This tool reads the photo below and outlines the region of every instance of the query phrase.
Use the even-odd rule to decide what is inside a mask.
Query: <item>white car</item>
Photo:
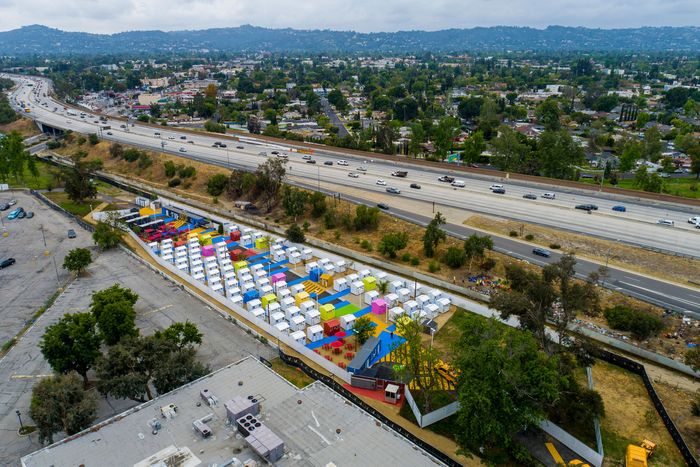
[[[305,160],[309,160],[311,159],[311,155],[305,155],[301,157],[303,158],[301,159]]]
[[[362,166],[360,166],[356,168],[357,171],[366,172],[367,170],[368,169]]]
[[[688,219],[688,223],[698,225],[700,224],[700,216],[695,216]]]
[[[659,219],[657,222],[659,225],[672,227],[674,226],[674,222],[673,220],[665,219]]]
[[[339,160],[338,162],[337,160],[337,165],[342,166],[347,166],[349,165],[347,161],[343,160]]]
[[[376,181],[376,185],[385,186],[387,185],[385,184],[387,184],[385,180],[380,179]]]
[[[359,174],[354,172],[352,172],[348,174],[348,177],[355,178],[359,178]]]
[[[502,189],[505,187],[501,184],[492,184],[490,187],[491,190],[498,189]]]
[[[179,152],[184,153],[188,152],[187,151],[186,148],[182,147],[180,147],[179,150]]]

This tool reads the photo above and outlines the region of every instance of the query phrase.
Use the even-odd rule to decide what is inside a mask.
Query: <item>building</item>
[[[152,467],[166,465],[189,467],[220,465],[263,465],[269,462],[281,466],[325,466],[333,464],[347,466],[386,465],[419,466],[442,464],[395,432],[343,398],[323,384],[316,382],[300,390],[254,358],[248,357],[189,384],[125,412],[80,433],[23,457],[21,461],[23,467],[56,466],[119,466]]]

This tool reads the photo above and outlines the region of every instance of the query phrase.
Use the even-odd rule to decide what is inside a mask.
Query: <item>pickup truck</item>
[[[391,176],[396,177],[404,178],[407,177],[408,172],[406,171],[395,171],[391,173]]]

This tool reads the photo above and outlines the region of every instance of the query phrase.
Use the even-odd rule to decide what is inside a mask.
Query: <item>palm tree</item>
[[[389,289],[389,282],[385,280],[384,280],[377,283],[377,291],[382,295],[386,295]]]

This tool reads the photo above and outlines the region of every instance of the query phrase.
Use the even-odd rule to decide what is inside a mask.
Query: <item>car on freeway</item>
[[[309,155],[303,155],[302,158],[304,160],[310,160],[311,158],[311,156]]]
[[[3,269],[12,265],[16,262],[14,258],[10,258],[3,260],[0,264],[0,269]]]
[[[543,248],[541,248],[537,247],[532,250],[532,254],[548,258],[552,255],[550,251]]]
[[[332,166],[333,164],[333,162],[331,161],[326,161],[325,160],[324,165],[328,166]]]
[[[410,186],[410,188],[417,189],[421,189],[421,185],[420,185],[416,183],[411,183]]]
[[[490,186],[490,190],[503,189],[504,187],[504,185],[500,184],[493,184]]]
[[[536,200],[537,198],[536,194],[528,193],[521,196],[525,199]]]
[[[624,205],[616,205],[612,207],[612,210],[618,212],[626,212],[627,209],[626,208]]]
[[[26,214],[26,218],[28,218],[29,219],[34,217],[34,213],[32,211],[28,211]]]
[[[505,194],[506,192],[505,188],[494,188],[493,190],[492,188],[492,193],[499,194]]]
[[[307,161],[306,159],[306,163],[311,164],[316,164],[316,160],[312,159],[308,159]]]
[[[383,203],[379,203],[378,202],[377,207],[383,210],[389,210],[389,206],[387,204]]]
[[[219,146],[221,148],[225,148],[228,146],[224,143],[220,143]]]
[[[279,151],[271,151],[271,154],[274,155],[278,155],[280,154]]]
[[[697,225],[700,224],[700,216],[695,216],[688,219],[688,223]]]
[[[71,239],[74,238],[76,238],[76,233],[73,229],[69,229],[67,232],[67,237]]]
[[[672,227],[675,225],[673,220],[665,219],[659,219],[657,222],[659,225]]]
[[[337,160],[337,165],[342,166],[347,166],[349,165],[347,161],[345,160],[339,160],[338,162]]]
[[[465,187],[465,182],[461,180],[454,180],[450,185],[455,188],[461,187]]]
[[[121,126],[120,124],[120,128],[124,129],[125,127],[126,129],[126,125],[122,124]]]
[[[175,136],[171,135],[169,136],[168,137],[169,140],[174,140],[175,138]]]
[[[387,187],[386,190],[386,192],[394,194],[399,194],[401,193],[400,189],[399,189],[395,187]]]
[[[547,193],[543,193],[541,197],[545,199],[549,199],[552,200],[556,198],[556,197],[555,193],[549,192],[545,192]]]
[[[183,135],[184,136],[180,136],[181,141],[182,140],[186,140],[187,138],[187,137]]]
[[[240,150],[244,149],[244,146],[240,145],[236,146],[236,148]]]
[[[109,132],[108,130],[107,135],[113,135],[113,134],[110,130]]]
[[[214,142],[216,143],[212,144],[212,147],[220,147],[220,143],[218,142]]]
[[[438,179],[437,180],[441,182],[451,183],[455,180],[454,177],[453,177],[445,175],[438,177]]]
[[[386,181],[381,179],[379,179],[376,181],[376,185],[382,186],[386,186]]]
[[[591,211],[598,210],[598,206],[593,204],[581,204],[575,206],[575,209],[588,211],[590,212]]]
[[[179,150],[179,152],[184,153],[188,152],[186,151],[188,150],[184,147],[180,147]]]
[[[354,172],[350,172],[349,174],[348,172],[348,177],[353,178],[359,178],[359,174]]]
[[[357,171],[366,172],[367,170],[367,168],[362,166],[360,166],[356,168]]]
[[[196,143],[192,140],[186,141],[190,144],[194,144]]]

